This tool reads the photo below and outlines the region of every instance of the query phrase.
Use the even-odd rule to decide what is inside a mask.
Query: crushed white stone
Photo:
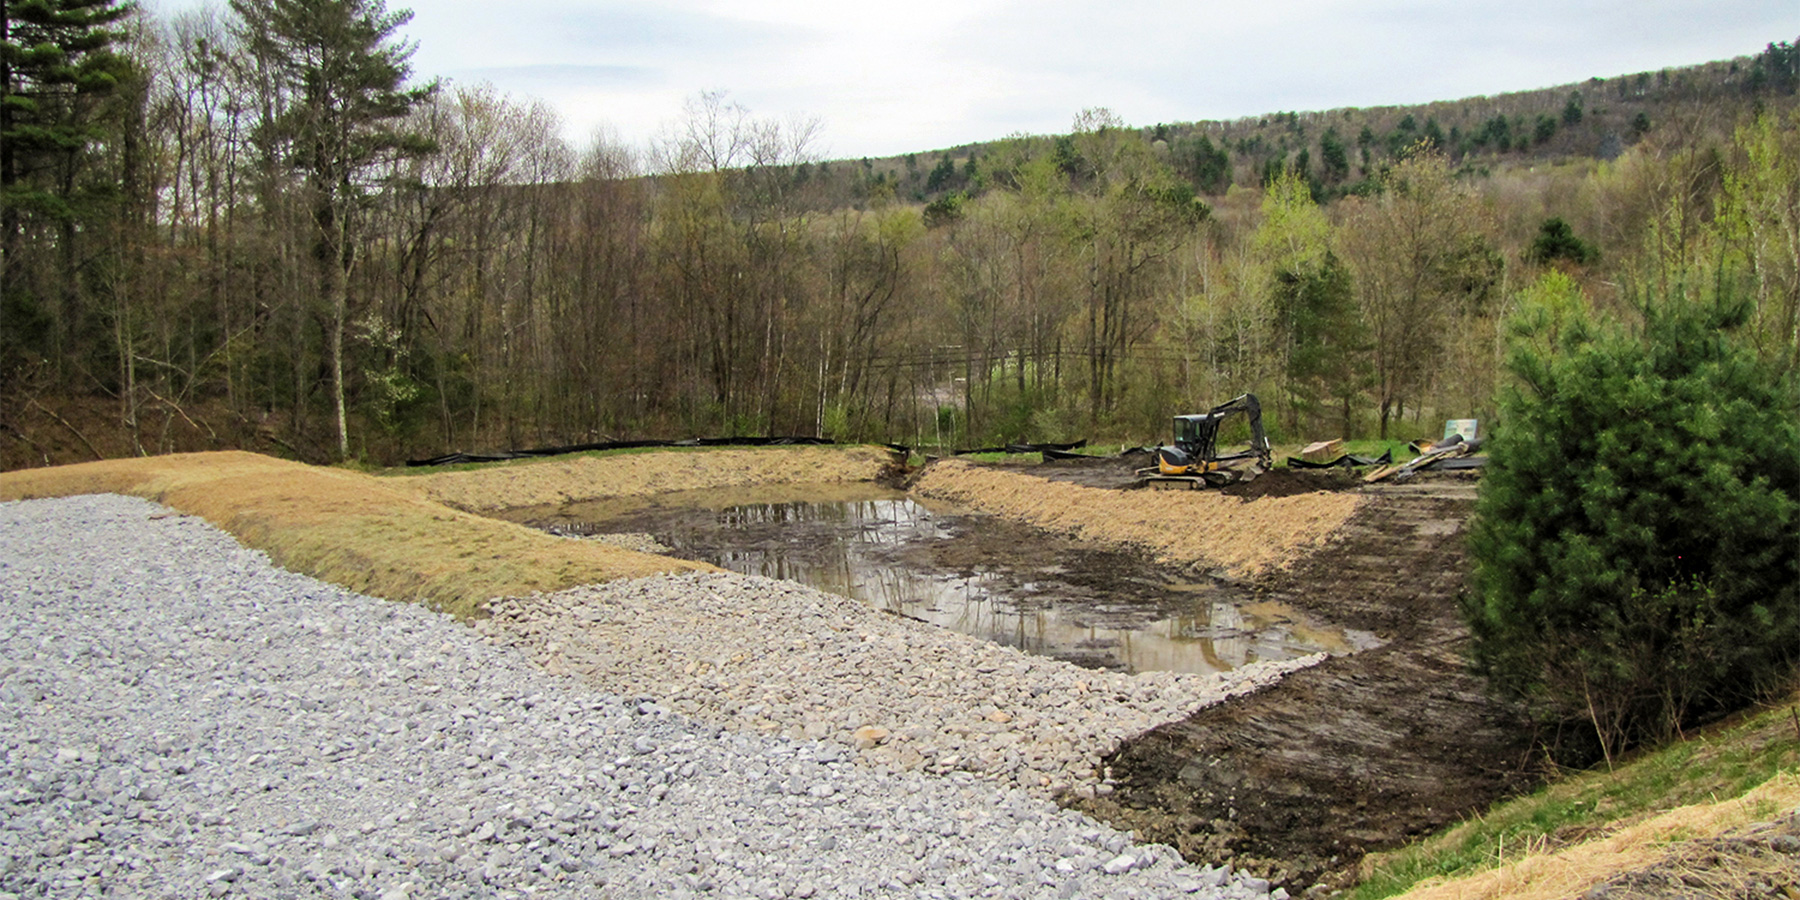
[[[1157,672],[1130,674],[1087,669],[879,611],[855,600],[786,581],[725,573],[656,577],[490,602],[491,616],[476,627],[499,642],[517,646],[552,672],[576,674],[598,687],[626,695],[652,697],[680,713],[735,730],[837,742],[856,751],[859,762],[888,771],[968,772],[1040,795],[1105,790],[1102,758],[1127,738],[1237,694],[1249,693],[1326,657],[1322,654],[1212,674]]]

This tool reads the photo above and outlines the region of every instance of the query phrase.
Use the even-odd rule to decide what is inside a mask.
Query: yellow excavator
[[[1209,486],[1222,486],[1251,477],[1272,467],[1272,451],[1261,420],[1260,404],[1253,394],[1245,393],[1204,413],[1175,416],[1173,420],[1173,444],[1156,448],[1157,467],[1138,470],[1140,485],[1160,489],[1197,489]],[[1227,454],[1218,453],[1217,440],[1220,425],[1226,419],[1240,414],[1246,416],[1251,432],[1251,441],[1248,450]]]

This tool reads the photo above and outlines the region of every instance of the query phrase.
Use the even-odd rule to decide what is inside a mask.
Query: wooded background
[[[1450,417],[1492,420],[1507,316],[1522,305],[1580,307],[1628,323],[1645,293],[1736,291],[1756,300],[1750,330],[1758,351],[1791,378],[1800,341],[1800,55],[1785,41],[1738,60],[1418,107],[1338,110],[1136,129],[1100,109],[1081,113],[1066,136],[1025,136],[883,160],[819,160],[816,123],[765,120],[715,92],[693,97],[653,147],[569,143],[542,102],[417,78],[394,32],[407,18],[371,0],[246,0],[162,20],[109,0],[50,0],[7,6],[0,118],[4,219],[0,298],[0,461],[10,468],[121,454],[243,445],[315,462],[354,457],[381,464],[438,453],[643,437],[791,434],[960,446],[1015,440],[1165,441],[1168,417],[1257,391],[1278,440],[1428,434]]]

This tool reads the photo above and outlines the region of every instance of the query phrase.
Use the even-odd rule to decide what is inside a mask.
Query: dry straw
[[[928,469],[914,488],[920,493],[1086,540],[1140,547],[1166,562],[1222,568],[1239,577],[1283,567],[1317,548],[1352,516],[1360,502],[1355,494],[1320,492],[1250,501],[1212,491],[1123,492],[1086,487],[973,465],[960,461],[943,461]]]
[[[1452,881],[1423,884],[1403,896],[1404,900],[1552,900],[1577,897],[1622,872],[1636,871],[1682,855],[1679,850],[1689,842],[1719,837],[1729,831],[1770,817],[1772,813],[1800,808],[1800,775],[1783,771],[1739,798],[1711,804],[1680,807],[1606,837],[1550,853],[1531,855],[1502,867]]]

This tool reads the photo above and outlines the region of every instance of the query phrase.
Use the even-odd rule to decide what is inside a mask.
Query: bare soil
[[[1113,490],[1129,490],[1137,487],[1138,470],[1155,466],[1155,458],[1149,451],[1137,450],[1117,456],[1048,460],[1034,466],[1019,465],[1019,469],[1047,480]],[[1209,491],[1219,495],[1245,499],[1294,496],[1322,491],[1341,491],[1353,489],[1360,485],[1358,477],[1348,469],[1338,468],[1312,470],[1282,469]]]

